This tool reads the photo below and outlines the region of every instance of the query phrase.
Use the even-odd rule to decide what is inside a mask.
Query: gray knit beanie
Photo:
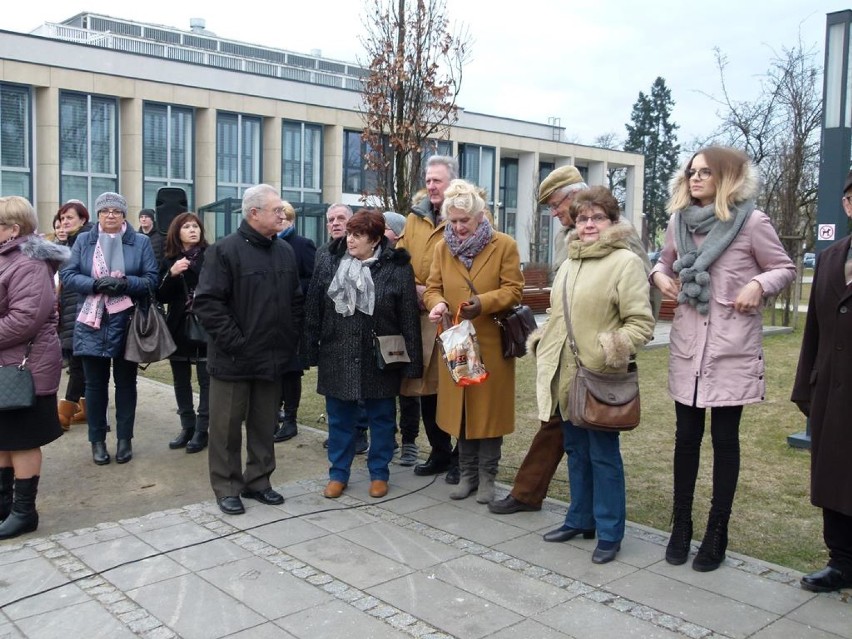
[[[386,226],[392,230],[396,236],[401,236],[405,226],[406,220],[404,216],[393,211],[387,211],[383,213]]]
[[[128,211],[126,199],[120,194],[112,192],[105,192],[98,196],[96,200],[94,209],[96,213],[106,209],[117,209],[121,210],[122,214],[126,217]]]

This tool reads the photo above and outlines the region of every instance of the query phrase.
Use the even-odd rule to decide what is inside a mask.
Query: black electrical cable
[[[59,589],[96,576],[102,576],[108,572],[146,560],[167,555],[174,552],[192,548],[271,525],[313,515],[331,512],[340,512],[378,505],[403,498],[421,491],[433,485],[438,478],[436,474],[430,482],[416,489],[379,501],[369,502],[348,506],[324,509],[283,517],[200,541],[126,561],[107,568],[84,575],[36,592],[25,595],[0,605],[0,610],[40,595],[46,594]]]

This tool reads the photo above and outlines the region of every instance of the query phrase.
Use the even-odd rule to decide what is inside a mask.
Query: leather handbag
[[[373,334],[376,357],[376,362],[379,370],[391,370],[401,368],[411,361],[407,351],[403,335],[392,335],[380,336]]]
[[[637,427],[640,421],[641,411],[638,372],[635,361],[630,362],[627,373],[605,373],[593,371],[583,366],[577,349],[572,326],[566,285],[566,290],[563,296],[563,306],[570,347],[576,364],[576,371],[570,387],[568,400],[569,420],[576,426],[594,430],[614,432],[628,431]]]
[[[500,329],[503,357],[507,359],[515,357],[523,357],[527,352],[527,338],[538,327],[532,311],[528,305],[519,304],[501,316],[495,316],[494,320]]]
[[[35,405],[36,398],[32,373],[26,366],[33,342],[29,341],[22,363],[16,365],[0,366],[0,411],[7,411],[31,408]]]
[[[208,334],[192,309],[194,299],[190,294],[185,280],[181,274],[185,297],[185,311],[183,321],[183,336],[186,341],[195,346],[207,346]]]
[[[168,327],[162,309],[155,301],[153,295],[149,294],[147,301],[141,300],[136,303],[127,331],[124,358],[129,361],[146,364],[164,360],[177,349]]]

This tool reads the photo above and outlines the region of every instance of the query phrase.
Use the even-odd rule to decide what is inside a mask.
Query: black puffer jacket
[[[419,313],[413,273],[408,252],[389,248],[387,240],[382,237],[380,257],[370,268],[376,295],[373,317],[358,310],[352,316],[344,317],[335,311],[333,302],[326,293],[346,248],[345,237],[328,244],[328,259],[318,259],[306,306],[307,356],[311,365],[318,366],[317,393],[343,400],[371,399],[397,397],[402,377],[419,378],[423,373]],[[400,369],[383,371],[378,369],[372,333],[379,335],[403,334],[411,363]]]
[[[195,296],[194,309],[212,340],[208,345],[208,370],[211,376],[224,380],[278,380],[296,355],[304,321],[304,298],[300,287],[295,257],[289,244],[277,237],[264,237],[243,220],[238,230],[207,249]]]
[[[74,328],[78,312],[77,306],[79,299],[79,294],[64,287],[60,286],[59,311],[59,326],[58,331],[62,349],[70,351],[73,347],[73,338]],[[74,235],[69,235],[67,239],[63,244],[71,249],[79,236],[83,233],[90,231],[92,227],[92,223],[85,223]]]
[[[159,285],[156,296],[159,301],[167,305],[166,322],[177,346],[176,350],[168,359],[183,360],[205,359],[207,354],[207,347],[189,342],[184,338],[184,324],[188,302],[187,295],[191,298],[193,292],[197,287],[204,260],[204,249],[189,268],[177,277],[171,276],[170,269],[181,256],[164,258],[159,273]]]

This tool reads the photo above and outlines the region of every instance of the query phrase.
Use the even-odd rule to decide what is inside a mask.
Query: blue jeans
[[[329,427],[328,458],[330,466],[328,479],[348,483],[352,461],[355,456],[356,432],[362,405],[369,421],[370,441],[367,463],[371,480],[389,480],[389,465],[393,456],[396,409],[395,398],[370,399],[349,401],[326,396],[326,409]]]
[[[596,529],[600,541],[619,542],[624,536],[626,513],[625,480],[618,433],[601,432],[577,427],[569,421],[562,421],[564,449],[568,456],[568,474],[570,493],[570,503],[565,522],[566,527],[585,529]]]
[[[111,363],[115,390],[116,438],[129,440],[133,438],[137,400],[137,378],[138,364],[119,357],[112,359],[105,357],[81,356],[85,378],[85,391],[89,441],[93,443],[105,441],[106,435],[108,400],[108,389]]]

